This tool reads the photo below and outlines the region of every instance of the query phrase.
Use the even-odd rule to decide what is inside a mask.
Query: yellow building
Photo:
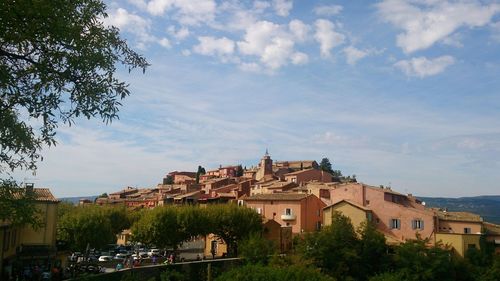
[[[436,233],[435,237],[437,242],[441,242],[443,245],[447,245],[451,247],[455,253],[463,257],[469,248],[473,248],[480,249],[480,240],[481,234],[474,234],[452,233]]]
[[[459,255],[463,257],[469,248],[473,248],[480,249],[480,238],[482,234],[483,220],[479,215],[467,212],[456,212],[436,211],[436,230],[435,241],[449,246]]]
[[[224,256],[227,255],[227,244],[220,238],[214,234],[210,234],[205,236],[204,257],[209,258],[219,258]]]
[[[131,243],[132,235],[132,233],[130,229],[126,229],[121,232],[122,233],[115,235],[117,236],[117,240],[116,244],[119,245],[127,245]]]
[[[35,229],[30,226],[14,226],[5,221],[0,223],[0,262],[1,260],[0,273],[1,279],[6,276],[10,276],[17,270],[29,265],[36,266],[42,269],[52,267],[56,252],[57,207],[59,202],[52,194],[48,188],[34,188],[28,185],[25,192],[34,192],[35,204],[39,212],[39,217],[41,222],[41,226]]]
[[[342,200],[332,205],[328,206],[323,209],[323,225],[326,226],[331,225],[332,221],[333,212],[339,212],[350,219],[353,226],[356,230],[363,222],[372,221],[372,212],[370,209],[360,205],[348,200]]]

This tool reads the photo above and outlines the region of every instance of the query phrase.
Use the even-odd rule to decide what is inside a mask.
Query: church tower
[[[273,175],[272,164],[272,160],[269,154],[267,148],[265,154],[261,160],[259,165],[259,169],[256,175],[256,180],[268,179],[272,179]]]

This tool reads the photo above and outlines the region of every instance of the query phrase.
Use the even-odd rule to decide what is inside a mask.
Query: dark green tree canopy
[[[330,162],[328,158],[322,158],[319,165],[321,170],[324,171],[329,172],[327,173],[333,174],[332,164]]]
[[[55,144],[54,135],[59,122],[72,124],[77,116],[89,118],[97,117],[108,123],[116,118],[121,99],[129,95],[126,83],[116,78],[115,73],[117,64],[121,64],[131,69],[138,67],[144,70],[149,65],[144,58],[129,48],[124,40],[120,38],[118,29],[114,27],[107,27],[101,22],[107,15],[105,11],[106,7],[101,0],[18,0],[14,1],[0,1],[0,168],[3,172],[17,168],[34,170],[36,161],[40,159],[39,151],[44,144],[51,145]]]

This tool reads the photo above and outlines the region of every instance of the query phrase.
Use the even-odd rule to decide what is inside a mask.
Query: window
[[[373,213],[369,212],[365,215],[367,215],[367,221],[370,222],[373,220],[372,215],[372,214]]]
[[[423,230],[424,228],[424,221],[420,219],[416,219],[412,220],[412,229],[417,230]]]
[[[321,223],[322,222],[318,221],[316,223],[316,229],[318,232],[321,228]]]
[[[467,227],[465,228],[464,229],[464,234],[468,234],[472,233],[471,230],[471,228]]]
[[[390,224],[391,229],[400,229],[401,226],[400,219],[391,219]]]
[[[255,208],[255,209],[258,214],[262,214],[262,209],[260,208]]]
[[[291,209],[290,208],[286,208],[285,211],[285,215],[291,215],[292,213]]]

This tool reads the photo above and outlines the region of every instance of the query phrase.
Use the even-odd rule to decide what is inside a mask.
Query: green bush
[[[246,265],[241,267],[233,269],[222,274],[215,279],[215,281],[288,281],[334,281],[335,279],[321,273],[317,270],[294,265],[284,268],[259,265]]]

